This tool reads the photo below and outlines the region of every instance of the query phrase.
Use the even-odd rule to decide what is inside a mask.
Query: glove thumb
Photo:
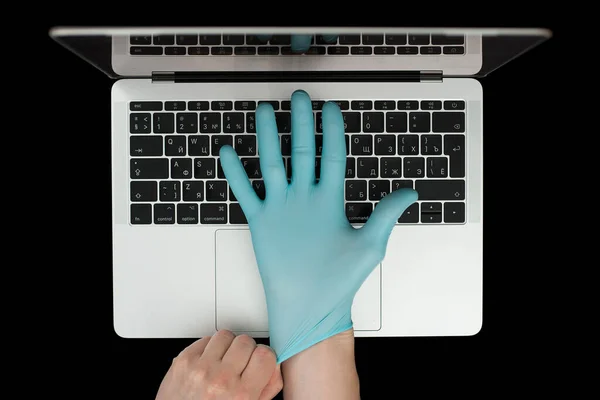
[[[378,204],[373,211],[367,222],[361,230],[361,235],[365,235],[365,240],[386,246],[392,230],[400,217],[410,205],[417,201],[418,197],[417,192],[412,189],[402,188],[384,197]]]

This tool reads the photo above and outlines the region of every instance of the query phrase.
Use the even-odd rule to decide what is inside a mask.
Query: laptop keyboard
[[[237,101],[233,99],[214,101],[134,101],[129,103],[130,199],[130,223],[136,225],[159,224],[248,224],[224,176],[218,155],[221,146],[228,144],[235,148],[259,198],[265,196],[257,149],[255,110],[259,101]],[[365,223],[377,203],[386,195],[401,188],[415,188],[419,194],[419,201],[411,206],[398,220],[398,224],[461,224],[465,222],[466,169],[465,146],[466,107],[464,101],[456,99],[402,99],[358,100],[335,100],[342,110],[345,126],[347,153],[345,191],[345,212],[350,223]],[[275,111],[283,160],[289,180],[291,176],[291,121],[290,100],[265,100],[272,104]],[[323,139],[322,134],[321,109],[325,101],[312,100],[316,133],[315,177],[319,178]]]
[[[146,36],[130,36],[130,54],[142,56],[187,56],[273,56],[294,54],[291,49],[291,35],[275,35],[266,43],[261,42],[256,36],[250,35],[151,35]],[[335,42],[328,43],[319,35],[314,36],[312,44],[306,54],[311,55],[357,56],[364,55],[463,55],[465,51],[465,38],[461,35],[456,36],[442,35],[413,35],[409,34],[395,35],[378,35],[356,34],[354,35],[340,35]]]

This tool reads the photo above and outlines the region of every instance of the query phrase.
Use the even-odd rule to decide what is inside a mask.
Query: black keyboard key
[[[415,190],[418,192],[419,200],[465,200],[465,180],[459,180],[447,179],[437,180],[429,179],[427,180],[417,180],[415,183]]]
[[[226,45],[236,46],[237,45],[243,45],[245,40],[244,35],[223,35],[222,38],[223,44]]]
[[[390,180],[369,180],[369,200],[374,201],[378,201],[390,193]]]
[[[413,181],[411,180],[393,180],[392,183],[392,191],[395,191],[404,188],[413,189]]]
[[[441,47],[437,46],[422,46],[424,47],[420,47],[420,54],[425,55],[436,55],[441,54]]]
[[[400,55],[417,55],[418,53],[418,47],[414,46],[398,46],[397,49],[397,54]]]
[[[191,113],[176,113],[176,133],[198,133],[198,114],[193,112]]]
[[[421,109],[424,110],[441,110],[442,108],[442,102],[437,100],[424,100],[420,102]]]
[[[247,224],[247,220],[239,203],[231,203],[229,206],[229,222],[232,224]]]
[[[169,47],[165,47],[164,52],[165,50],[165,55],[172,55],[176,56],[181,55],[186,55],[186,47],[180,47],[182,46],[177,47],[171,46]]]
[[[214,113],[210,112],[208,113],[200,113],[199,117],[200,119],[200,133],[221,133],[221,113]]]
[[[444,136],[444,154],[449,155],[449,176],[452,178],[465,178],[465,135],[448,135],[450,134]]]
[[[186,102],[184,101],[169,101],[165,102],[165,110],[170,111],[185,111],[186,109]]]
[[[208,55],[210,51],[209,47],[188,47],[188,55],[197,56],[204,55]]]
[[[210,155],[209,148],[209,137],[204,135],[188,135],[188,155],[193,156],[201,156],[206,157]]]
[[[291,156],[291,135],[281,135],[281,152],[282,156]]]
[[[237,135],[234,140],[236,153],[240,156],[255,156],[257,152],[256,140],[256,136],[252,135]]]
[[[373,136],[369,135],[352,135],[351,140],[351,149],[352,155],[373,155]]]
[[[386,132],[391,133],[402,133],[407,132],[408,127],[407,122],[407,112],[387,112],[386,115]]]
[[[183,181],[183,202],[200,202],[204,200],[204,181]]]
[[[428,45],[430,42],[430,37],[429,35],[415,34],[409,34],[408,37],[408,43],[412,45]]]
[[[258,104],[260,105],[262,103],[268,103],[272,106],[274,111],[278,111],[279,109],[279,101],[259,101]]]
[[[348,201],[363,201],[367,200],[367,180],[345,180],[345,199]]]
[[[429,213],[421,211],[421,222],[424,223],[441,223],[442,221],[442,214],[441,212],[435,213]]]
[[[154,133],[175,133],[175,113],[153,113],[153,127]]]
[[[427,169],[427,178],[446,178],[448,175],[448,159],[445,157],[428,157],[426,161]]]
[[[349,101],[343,100],[345,101],[335,100],[329,100],[332,102],[336,103],[340,109],[341,110],[348,110],[349,108]]]
[[[228,219],[227,218],[227,209],[228,207],[226,203],[202,203],[200,206],[200,224],[227,224]]]
[[[442,135],[421,135],[421,153],[425,155],[442,155]]]
[[[373,51],[372,47],[360,46],[355,46],[350,48],[351,50],[351,54],[354,55],[370,55],[374,52]]]
[[[146,36],[130,36],[130,44],[133,45],[151,45],[152,43],[152,37],[148,35],[144,35]]]
[[[151,120],[150,113],[130,113],[130,133],[137,134],[151,133]]]
[[[181,157],[186,155],[186,136],[178,136],[170,135],[165,137],[165,155],[170,156],[177,156]]]
[[[154,204],[154,224],[175,224],[175,205],[171,203],[167,204]]]
[[[264,200],[266,195],[266,189],[263,181],[261,180],[255,180],[253,181],[252,182],[252,186],[260,200]]]
[[[357,133],[361,132],[361,114],[358,112],[343,112],[344,128],[346,133]]]
[[[214,158],[194,158],[194,179],[214,179],[216,176],[216,162]]]
[[[231,101],[212,101],[211,104],[211,109],[214,111],[228,111],[233,109],[233,102]]]
[[[305,54],[310,55],[322,55],[326,54],[326,47],[322,46],[311,46],[305,53]]]
[[[162,55],[163,53],[163,49],[162,47],[154,46],[133,46],[131,47],[130,48],[130,54],[133,55]]]
[[[198,43],[198,35],[177,35],[176,38],[176,42],[177,44],[182,46],[197,45]]]
[[[360,35],[339,35],[338,37],[338,41],[340,45],[358,45],[361,43],[361,39]]]
[[[233,146],[233,136],[229,135],[213,135],[211,138],[211,145],[212,155],[215,156],[219,156],[219,152],[221,147],[225,145],[228,145]]]
[[[249,133],[256,133],[255,114],[256,113],[249,112],[247,113],[246,114],[246,132]]]
[[[311,103],[313,112],[314,111],[318,111],[322,110],[323,104],[324,106],[325,101],[317,100],[313,100]]]
[[[378,178],[378,172],[379,162],[378,158],[374,157],[359,157],[357,160],[357,178]]]
[[[378,47],[374,47],[374,54],[377,55],[395,55],[396,51],[395,47],[389,46],[376,46]]]
[[[455,100],[451,100],[449,101],[444,101],[443,104],[445,110],[464,110],[465,108],[465,102],[463,101]]]
[[[396,155],[396,137],[393,135],[375,135],[375,142],[374,149],[375,155]]]
[[[362,37],[362,44],[365,45],[382,45],[384,42],[384,35],[370,34],[363,34]]]
[[[426,112],[410,112],[409,115],[409,131],[413,133],[426,133],[430,132],[431,126],[430,113]]]
[[[200,38],[200,44],[209,46],[216,45],[220,45],[221,43],[221,35],[200,35],[199,40]]]
[[[432,128],[433,132],[450,133],[465,132],[465,112],[432,112]]]
[[[419,135],[398,135],[398,155],[419,155]]]
[[[371,110],[373,106],[372,101],[368,100],[356,100],[351,102],[351,106],[352,110]]]
[[[169,177],[169,163],[167,158],[143,158],[145,159],[136,158],[134,159],[130,159],[130,179],[165,179]]]
[[[227,201],[227,196],[228,188],[227,181],[223,180],[218,181],[206,181],[206,201]]]
[[[162,46],[169,45],[173,45],[175,42],[175,36],[173,35],[154,35],[153,38],[153,44]]]
[[[461,46],[447,46],[443,47],[443,54],[450,55],[460,55],[464,54],[465,48]]]
[[[256,53],[256,48],[254,47],[247,47],[249,46],[239,47],[239,46],[234,48],[234,54],[240,56],[244,56],[255,55]]]
[[[287,133],[291,133],[291,113],[289,112],[277,112],[275,113],[276,123],[279,134]]]
[[[401,177],[402,169],[402,159],[399,157],[382,157],[380,160],[380,171],[379,176],[383,178],[395,178],[397,179]]]
[[[209,102],[207,101],[191,101],[187,102],[188,110],[193,111],[204,111],[209,110]]]
[[[162,137],[158,136],[130,136],[130,156],[162,156],[163,152]]]
[[[181,200],[181,182],[177,181],[159,181],[159,198],[161,202],[177,202]]]
[[[464,44],[464,35],[432,35],[431,40],[431,44],[436,45],[459,45]]]
[[[315,144],[316,156],[321,156],[322,154],[323,139],[323,135],[315,135]]]
[[[223,133],[244,133],[244,113],[240,112],[228,112],[223,114]]]
[[[414,100],[399,100],[397,104],[397,108],[400,110],[418,110],[419,108],[419,102]]]
[[[147,202],[156,201],[158,197],[157,193],[157,185],[155,181],[131,181],[130,184],[130,200],[133,202]]]
[[[289,35],[273,35],[270,40],[271,45],[290,45],[291,43],[291,36]]]
[[[425,159],[422,157],[404,157],[403,161],[404,163],[403,167],[404,171],[404,178],[423,178],[425,175]]]
[[[152,224],[152,206],[149,204],[131,204],[130,211],[130,218],[131,224]]]
[[[316,35],[316,44],[330,44],[332,45],[337,44],[337,38],[334,39],[336,40],[331,40],[332,38],[330,34],[328,38],[329,40],[330,41],[326,41],[323,35]]]
[[[380,133],[384,132],[384,112],[364,112],[363,115],[363,132],[368,133]]]
[[[404,212],[400,217],[398,220],[398,223],[418,223],[419,221],[419,203],[412,203]],[[412,181],[410,181],[411,183],[411,188],[412,186]]]
[[[214,55],[219,56],[228,55],[232,55],[233,53],[233,48],[231,47],[212,47],[211,50],[211,54]]]
[[[259,158],[241,158],[241,162],[247,174],[248,178],[253,179],[261,179],[262,177],[260,166]]]
[[[256,102],[254,101],[235,101],[234,106],[235,110],[242,111],[256,110]]]
[[[273,46],[259,46],[258,49],[258,55],[279,55],[279,47]]]
[[[199,224],[199,212],[197,204],[181,203],[177,205],[177,224]]]
[[[386,34],[385,37],[385,44],[390,45],[405,45],[407,42],[407,36],[404,34],[397,34],[399,35],[393,34]]]
[[[133,102],[130,102],[130,111],[161,111],[163,107],[162,102],[156,101],[151,101],[147,102],[141,101],[137,101]]]
[[[465,223],[465,202],[444,202],[444,223]]]
[[[347,157],[346,160],[346,171],[345,178],[354,178],[356,173],[355,162],[355,158],[351,157]]]
[[[395,110],[395,101],[392,101],[388,100],[386,101],[375,101],[374,106],[375,110]]]
[[[191,158],[171,158],[171,178],[176,179],[188,179],[192,177],[192,167],[193,163]]]
[[[373,208],[372,203],[368,202],[354,202],[352,203],[346,203],[345,210],[347,218],[350,223],[366,223],[372,212]]]

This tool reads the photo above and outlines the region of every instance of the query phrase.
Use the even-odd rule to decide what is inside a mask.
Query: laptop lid
[[[298,80],[404,80],[415,81],[440,79],[444,77],[484,77],[508,62],[525,53],[551,37],[550,30],[534,28],[443,28],[289,27],[131,27],[109,28],[54,27],[49,33],[53,39],[112,78],[151,78],[155,80]]]

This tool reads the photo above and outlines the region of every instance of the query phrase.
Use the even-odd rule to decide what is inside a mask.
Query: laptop
[[[221,145],[233,144],[258,195],[264,196],[256,138],[255,109],[260,102],[271,102],[275,111],[284,163],[289,175],[291,150],[290,95],[301,88],[311,96],[315,123],[317,155],[315,166],[318,178],[322,141],[321,108],[325,101],[336,101],[344,116],[347,151],[345,210],[349,222],[358,227],[365,223],[378,200],[404,186],[416,189],[420,198],[399,218],[389,240],[386,256],[362,285],[354,300],[352,314],[356,336],[461,336],[478,334],[482,326],[483,262],[483,92],[479,79],[548,39],[552,33],[543,29],[531,29],[238,27],[234,28],[166,27],[81,28],[57,27],[49,32],[56,41],[115,80],[111,96],[113,279],[115,333],[124,338],[197,338],[224,329],[257,337],[269,337],[266,303],[246,220],[223,174],[218,156]],[[310,44],[304,53],[296,53],[291,45],[297,35],[310,36]]]

